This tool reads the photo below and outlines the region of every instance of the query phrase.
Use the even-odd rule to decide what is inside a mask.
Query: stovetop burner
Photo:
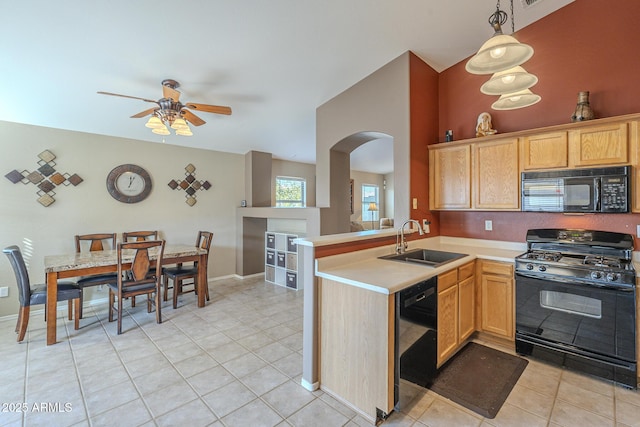
[[[574,281],[577,283],[633,286],[635,282],[635,273],[631,260],[633,248],[633,236],[619,233],[585,230],[540,229],[542,230],[529,230],[527,236],[528,252],[516,257],[516,271],[529,276],[544,277],[550,280]],[[566,239],[568,235],[572,236],[572,240]]]

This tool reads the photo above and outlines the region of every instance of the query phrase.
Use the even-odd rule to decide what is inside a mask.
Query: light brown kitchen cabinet
[[[629,163],[628,133],[628,126],[627,122],[620,122],[618,123],[610,123],[594,126],[587,126],[569,131],[569,167],[603,166],[608,165],[625,164]]]
[[[568,136],[566,131],[561,131],[557,132],[550,132],[525,136],[521,138],[522,144],[521,155],[522,170],[565,168],[568,166]]]
[[[494,261],[479,260],[480,284],[480,290],[481,330],[505,338],[512,340],[514,339],[514,285],[513,264]]]
[[[518,138],[490,141],[483,143],[473,144],[473,184],[472,188],[473,200],[473,208],[485,210],[518,210],[520,199],[518,145]]]
[[[636,213],[640,212],[640,191],[637,190],[640,188],[640,121],[631,121],[629,124],[629,136],[632,170],[632,177],[633,183],[631,184],[632,192],[632,200],[631,202],[632,212]]]
[[[430,176],[429,182],[430,186],[430,203],[431,209],[439,210],[446,209],[471,209],[471,145],[454,145],[456,146],[444,147],[429,151],[430,162],[430,166],[429,170]]]
[[[474,310],[475,300],[475,283],[474,276],[475,262],[470,262],[456,269],[451,270],[438,276],[437,323],[437,367],[441,366],[445,362],[462,346],[475,330],[475,314]]]
[[[468,210],[472,209],[491,210],[519,210],[519,176],[518,139],[514,139],[484,140],[478,143],[467,143],[446,146],[441,144],[437,147],[431,147],[429,152],[430,160],[430,207],[434,210]]]

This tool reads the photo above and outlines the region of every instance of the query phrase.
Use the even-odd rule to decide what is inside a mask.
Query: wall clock
[[[114,199],[124,203],[136,203],[141,201],[148,197],[152,188],[152,184],[150,176],[147,171],[139,166],[131,164],[125,164],[116,167],[109,173],[106,180],[107,190]]]

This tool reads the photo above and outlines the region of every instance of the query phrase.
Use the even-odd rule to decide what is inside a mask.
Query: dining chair
[[[94,233],[94,234],[75,235],[75,243],[76,253],[80,253],[86,251],[92,251],[113,250],[116,246],[116,233]],[[94,275],[84,276],[78,279],[77,283],[82,292],[81,297],[80,317],[82,318],[83,314],[82,303],[83,305],[84,288],[93,286],[106,285],[117,282],[116,273],[103,273]]]
[[[142,231],[122,232],[122,242],[130,242],[150,240],[158,240],[158,230],[153,231],[149,230],[150,231]],[[135,308],[136,300],[135,302],[135,296],[131,298],[131,306]]]
[[[164,300],[167,301],[169,285],[169,280],[172,280],[173,286],[173,309],[177,308],[177,301],[180,294],[192,292],[197,292],[198,262],[186,266],[180,263],[175,267],[167,267],[163,268],[163,284]],[[195,246],[199,248],[206,249],[207,253],[205,257],[205,265],[201,267],[205,268],[205,277],[207,277],[206,270],[208,266],[208,257],[213,238],[213,232],[199,231]],[[208,284],[205,284],[206,299],[209,301],[209,295]],[[193,289],[184,292],[183,286],[188,286],[193,285]],[[191,280],[192,282],[184,284],[183,280]]]
[[[20,307],[15,331],[18,335],[17,342],[23,341],[27,328],[29,320],[31,305],[45,304],[45,321],[46,319],[46,305],[47,289],[46,284],[42,284],[31,287],[29,276],[22,254],[18,246],[13,245],[2,249],[7,256],[14,271],[19,292],[19,299]],[[75,331],[79,329],[80,310],[81,300],[81,289],[76,283],[69,281],[59,281],[57,284],[57,301],[68,301],[68,314],[69,320],[72,320],[72,306],[75,301],[75,321],[74,325]]]
[[[155,294],[156,322],[162,324],[161,311],[161,267],[165,244],[165,240],[150,240],[152,241],[125,242],[117,244],[117,284],[109,284],[109,322],[114,321],[113,314],[117,310],[117,333],[122,334],[122,313],[123,309],[122,302],[124,298],[147,294],[147,311],[151,313],[152,300],[151,296]],[[155,262],[150,259],[150,250],[157,248],[157,256]],[[125,269],[125,265],[131,263],[130,268]],[[132,257],[123,258],[123,253]],[[117,308],[114,306],[117,297]]]

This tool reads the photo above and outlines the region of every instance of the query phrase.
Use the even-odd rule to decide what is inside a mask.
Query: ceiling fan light
[[[532,93],[528,88],[520,91],[501,95],[499,99],[492,104],[491,108],[495,110],[512,110],[527,107],[537,103],[542,99],[539,95]]]
[[[466,64],[465,68],[469,73],[476,74],[490,74],[499,72],[522,64],[533,56],[534,51],[531,46],[521,43],[513,36],[497,33],[483,44],[477,53]]]
[[[176,130],[176,135],[187,136],[192,136],[193,134],[189,127],[188,126],[184,126],[186,127]]]
[[[517,92],[532,87],[538,82],[538,78],[534,75],[529,73],[523,68],[520,65],[506,70],[495,73],[489,80],[482,85],[480,89],[482,93],[489,95],[499,95]]]
[[[153,129],[160,128],[164,126],[162,122],[158,117],[154,115],[155,116],[151,116],[145,125],[147,127]]]
[[[151,130],[154,134],[163,135],[169,135],[170,133],[166,126],[163,123],[163,126],[159,128],[155,128]]]
[[[186,122],[183,118],[179,117],[175,119],[171,125],[171,129],[172,127],[175,131],[176,130],[187,128],[188,130],[188,126]]]

